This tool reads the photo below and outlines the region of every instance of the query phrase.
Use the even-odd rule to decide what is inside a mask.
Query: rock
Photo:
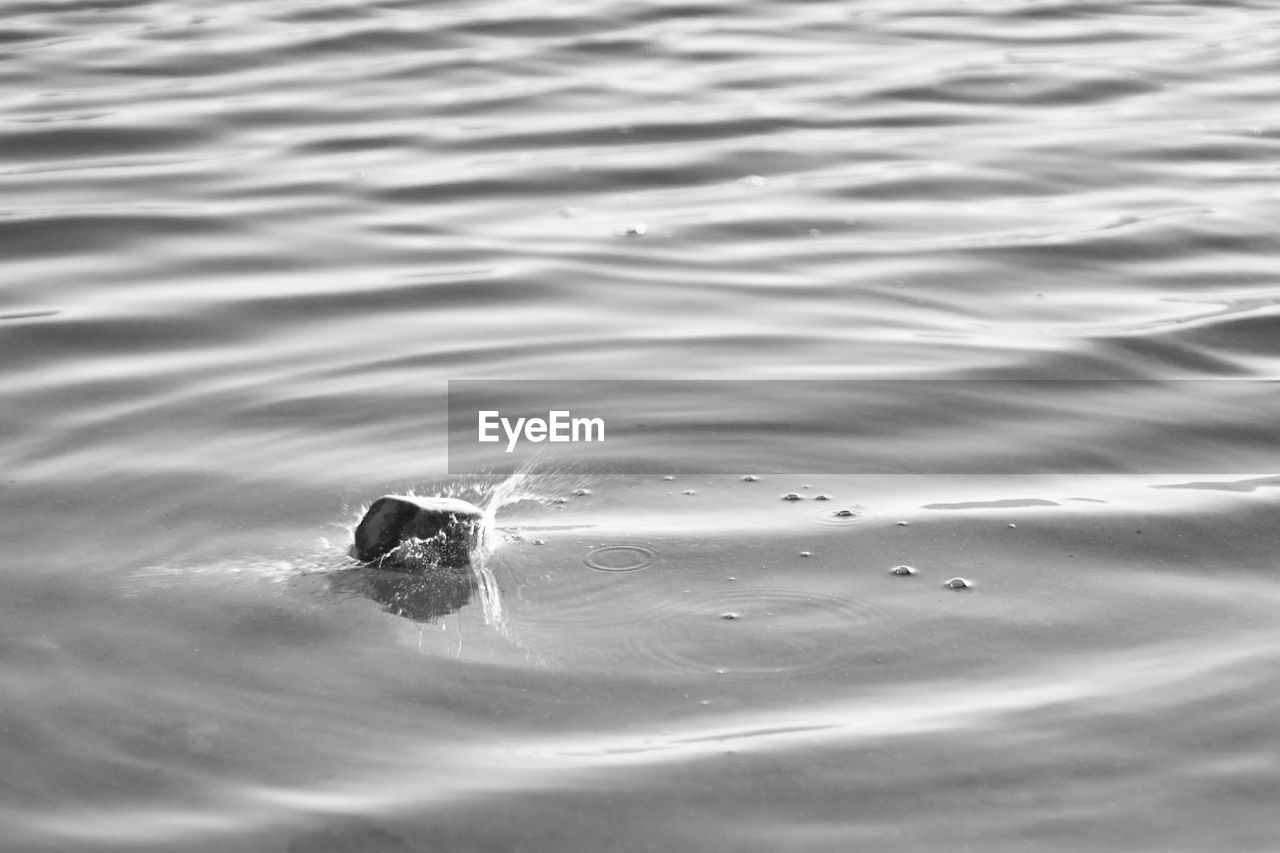
[[[381,497],[373,503],[355,530],[352,556],[363,562],[378,561],[379,567],[398,566],[412,570],[434,565],[463,566],[470,562],[471,554],[479,543],[484,517],[483,510],[463,500],[447,498],[425,498],[409,496],[391,495]]]

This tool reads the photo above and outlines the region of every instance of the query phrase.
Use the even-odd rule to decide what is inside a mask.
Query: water
[[[0,323],[0,839],[19,851],[692,850],[1275,850],[1280,779],[1276,471],[1254,463],[1274,439],[1269,397],[1132,399],[1087,388],[1066,400],[998,386],[973,407],[980,429],[947,432],[951,400],[901,413],[866,440],[937,475],[838,474],[849,442],[815,379],[1262,380],[1279,374],[1277,8],[1266,2],[693,3],[189,3],[10,3],[0,14]],[[619,389],[615,400],[706,427],[603,466],[552,460],[524,478],[505,470],[447,474],[445,382],[458,379],[779,379],[776,418],[741,422],[733,399]],[[354,570],[345,550],[362,508],[381,494],[412,490],[484,500],[496,513],[475,589],[434,589]],[[757,463],[724,475],[691,475],[708,454],[746,451]],[[1125,410],[1142,414],[1081,435],[1054,423]],[[1027,464],[1034,477],[985,465],[998,456]]]

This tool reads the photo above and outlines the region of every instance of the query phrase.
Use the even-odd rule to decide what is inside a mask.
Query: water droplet
[[[789,493],[783,496],[782,495],[782,500],[792,502],[803,500],[802,496],[796,493]]]
[[[912,567],[907,565],[900,565],[890,569],[890,572],[895,575],[902,576],[909,576],[915,574],[916,570]]]
[[[945,582],[944,586],[951,589],[960,590],[967,589],[972,587],[972,582],[964,578],[956,577]]]
[[[740,618],[740,613],[730,611],[722,614],[721,618],[725,620],[736,620]]]
[[[615,230],[616,236],[635,237],[643,236],[647,231],[647,226],[643,223],[633,223],[620,226]]]
[[[811,513],[810,517],[813,522],[825,526],[845,526],[856,525],[870,520],[874,517],[869,515],[866,509],[858,505],[845,505],[832,508],[823,508]]]
[[[755,475],[749,474],[741,477],[742,482],[756,482],[759,478]]]
[[[829,501],[831,500],[830,496],[824,494],[820,494],[812,498],[816,501]]]

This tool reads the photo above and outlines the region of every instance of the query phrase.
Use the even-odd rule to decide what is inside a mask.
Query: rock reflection
[[[439,567],[428,573],[421,574],[387,570],[371,567],[358,567],[331,573],[330,578],[335,590],[368,598],[380,604],[386,612],[420,622],[429,622],[456,612],[471,602],[478,588],[478,579],[469,566],[454,568]]]

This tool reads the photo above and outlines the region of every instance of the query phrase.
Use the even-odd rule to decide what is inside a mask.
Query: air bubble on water
[[[909,526],[909,522],[907,521],[898,521],[896,525],[902,527]]]
[[[1014,523],[1010,523],[1009,525],[1008,523],[1008,527],[1012,529],[1016,529],[1016,524]]]
[[[782,496],[782,500],[791,502],[800,501],[804,499],[801,495],[793,492]]]
[[[538,546],[546,545],[548,540],[542,539],[534,539],[530,540],[530,544]]]
[[[575,490],[572,494],[576,497],[580,497],[587,496],[591,494],[591,490],[584,488],[580,488]]]
[[[693,495],[697,494],[696,490],[690,489],[682,491],[684,495]]]
[[[559,209],[557,212],[560,217],[565,218],[576,218],[581,216],[584,212],[583,208],[575,206],[568,206]]]
[[[842,509],[835,512],[834,514],[836,517],[845,518],[852,517],[856,515],[856,513],[849,509]]]
[[[822,231],[817,228],[813,228],[808,231],[809,236],[814,238],[822,236]]]
[[[722,668],[718,668],[714,671],[716,675],[724,675],[726,672],[726,670]]]
[[[752,474],[748,474],[741,477],[740,479],[744,482],[755,482],[759,480],[758,476]]]
[[[909,576],[915,574],[916,570],[912,567],[907,565],[900,565],[890,569],[890,572],[895,575],[902,576]]]
[[[807,551],[803,551],[799,552],[799,557],[807,557],[811,556],[811,552]]]
[[[729,611],[722,614],[721,618],[725,620],[736,620],[740,618],[740,614],[736,612]]]
[[[812,498],[816,501],[830,501],[831,497],[825,494],[820,494]]]
[[[615,229],[616,236],[637,237],[645,235],[647,231],[647,226],[643,223],[633,223],[624,225]]]
[[[664,481],[674,481],[676,477],[672,476],[667,476],[663,477]]]
[[[768,181],[765,177],[757,175],[747,175],[740,179],[739,183],[746,187],[752,187],[752,188],[764,186]]]
[[[944,586],[951,589],[958,590],[964,590],[972,587],[972,582],[964,578],[956,577],[945,582]]]
[[[563,504],[567,503],[567,499],[563,497],[556,497],[551,500],[551,504]]]

